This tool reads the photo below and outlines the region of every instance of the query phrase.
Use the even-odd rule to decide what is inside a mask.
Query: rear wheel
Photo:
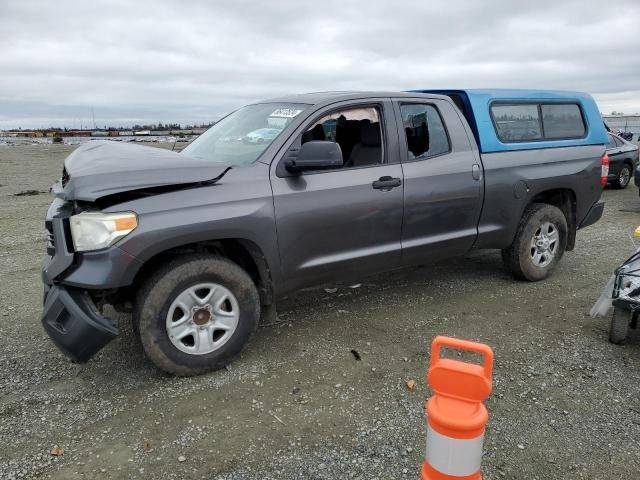
[[[626,164],[624,164],[619,173],[614,183],[615,188],[622,189],[626,188],[630,182],[631,177],[632,173],[632,170],[630,166]]]
[[[631,315],[629,311],[617,306],[614,308],[609,331],[609,339],[611,343],[620,344],[626,340],[631,319]]]
[[[236,264],[222,257],[203,255],[196,255],[174,259],[150,277],[139,291],[134,312],[134,324],[146,355],[159,368],[173,374],[183,376],[195,375],[224,367],[238,354],[257,328],[260,315],[259,297],[255,285],[247,273]]]
[[[564,253],[567,240],[567,223],[564,215],[561,210],[552,205],[537,203],[529,206],[525,211],[520,222],[516,235],[510,247],[502,251],[503,262],[506,268],[518,278],[530,281],[539,281],[549,276]]]

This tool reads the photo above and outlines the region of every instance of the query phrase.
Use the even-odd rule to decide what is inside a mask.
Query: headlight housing
[[[84,212],[70,217],[70,223],[71,233],[75,250],[79,252],[97,250],[109,247],[135,229],[138,225],[136,213],[130,212],[113,213],[91,212]]]

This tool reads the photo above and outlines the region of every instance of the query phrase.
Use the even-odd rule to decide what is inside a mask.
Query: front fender
[[[229,172],[219,184],[161,194],[138,199],[111,207],[107,210],[116,211],[129,210],[138,213],[138,228],[117,244],[118,248],[135,259],[139,267],[160,253],[179,247],[197,243],[231,239],[248,241],[258,246],[264,256],[274,280],[278,277],[280,264],[271,188],[265,177],[247,170],[236,169]],[[268,172],[268,167],[263,165],[256,168]]]

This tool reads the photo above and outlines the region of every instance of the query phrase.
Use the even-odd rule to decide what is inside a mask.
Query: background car
[[[272,141],[281,131],[281,129],[269,128],[260,128],[249,133],[242,139],[246,143],[268,143]]]
[[[638,164],[638,146],[625,140],[614,134],[608,132],[608,143],[606,147],[606,152],[609,158],[609,172],[608,181],[614,188],[625,189],[630,181]]]

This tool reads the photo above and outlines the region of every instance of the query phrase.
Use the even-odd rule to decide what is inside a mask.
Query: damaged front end
[[[45,330],[59,349],[76,363],[84,363],[119,334],[116,322],[101,314],[104,303],[115,304],[114,299],[131,287],[141,263],[118,246],[118,241],[138,224],[135,212],[117,215],[108,211],[111,206],[154,195],[214,184],[228,172],[229,166],[210,164],[205,165],[178,154],[148,147],[129,147],[110,142],[91,142],[77,149],[66,159],[61,181],[53,186],[54,199],[48,210],[45,224],[47,231],[47,254],[42,271],[44,290],[42,321]],[[120,225],[107,242],[100,242],[100,236],[78,226],[82,223],[86,227],[97,218]],[[124,235],[115,235],[123,228]]]
[[[87,291],[62,284],[61,279],[77,265],[69,230],[69,219],[73,212],[73,203],[57,197],[50,206],[45,223],[47,230],[47,255],[43,266],[42,275],[44,290],[42,321],[44,329],[59,349],[76,363],[85,363],[110,341],[118,335],[118,328],[114,321],[101,315]],[[61,186],[56,185],[53,193],[60,193]]]

